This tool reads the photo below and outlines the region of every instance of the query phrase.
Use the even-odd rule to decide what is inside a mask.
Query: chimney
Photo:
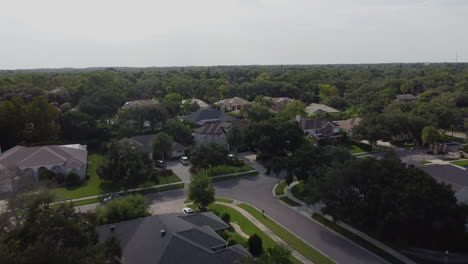
[[[295,118],[298,123],[300,123],[301,119],[301,116],[300,115],[296,115],[296,118]]]
[[[166,235],[166,231],[164,230],[160,230],[161,234],[161,237],[164,237]]]

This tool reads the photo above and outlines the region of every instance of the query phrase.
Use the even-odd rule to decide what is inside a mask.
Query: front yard
[[[457,161],[453,161],[449,163],[451,163],[458,166],[464,167],[468,167],[468,160],[461,160]]]
[[[253,168],[247,165],[239,166],[241,167],[236,166],[224,165],[221,165],[213,167],[210,169],[206,169],[201,171],[207,173],[208,176],[211,177],[222,175],[232,174],[237,173],[245,172],[253,170]]]
[[[72,188],[62,187],[54,189],[54,191],[59,198],[59,200],[66,200],[102,194],[112,192],[121,191],[122,189],[111,181],[102,179],[98,176],[96,171],[103,158],[103,156],[99,154],[92,154],[88,156],[89,167],[88,165],[88,173],[89,179],[82,185]],[[136,187],[136,188],[143,187],[147,187],[157,185],[179,182],[181,180],[175,175],[169,175],[166,177],[159,177],[160,182],[157,184],[154,182],[148,181]]]

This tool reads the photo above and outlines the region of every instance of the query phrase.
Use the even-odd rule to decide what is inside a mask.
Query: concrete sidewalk
[[[254,217],[249,213],[240,207],[236,206],[236,205],[241,203],[238,201],[233,202],[235,203],[231,203],[215,202],[232,208],[238,211],[245,217],[261,230],[267,234],[270,238],[276,242],[289,248],[288,244],[286,243],[273,232]],[[294,249],[290,248],[292,255],[303,263],[307,264],[311,263],[312,264],[314,263],[296,251]]]

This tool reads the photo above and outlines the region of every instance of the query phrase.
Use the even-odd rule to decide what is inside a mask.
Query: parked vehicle
[[[193,209],[189,208],[183,208],[183,210],[184,214],[189,215],[195,214],[194,213]]]
[[[124,193],[122,192],[118,192],[120,193],[113,194],[103,199],[101,203],[104,204],[106,204],[113,200],[118,199],[124,197]]]
[[[189,164],[189,158],[187,156],[183,156],[179,158],[179,161],[182,163],[180,164],[187,165]]]
[[[154,162],[156,167],[161,168],[165,168],[166,166],[165,162],[162,160],[157,160]]]

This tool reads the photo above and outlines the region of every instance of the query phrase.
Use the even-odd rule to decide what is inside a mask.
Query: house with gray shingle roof
[[[37,180],[39,175],[44,171],[49,170],[57,174],[67,174],[71,172],[76,173],[83,181],[85,178],[87,167],[87,159],[88,153],[85,145],[74,144],[76,145],[59,145],[37,146],[28,147],[24,146],[16,146],[0,154],[0,169],[14,171],[19,177],[26,176],[30,176]],[[6,181],[4,184],[8,184]]]
[[[338,143],[344,137],[340,133],[339,126],[335,123],[327,119],[323,118],[314,119],[302,117],[298,115],[296,116],[296,120],[304,131],[306,137],[312,140],[316,143],[322,140],[327,140],[333,143]]]
[[[197,146],[209,144],[214,143],[219,144],[224,146],[228,149],[229,148],[227,140],[226,135],[230,128],[237,126],[241,128],[244,128],[248,125],[242,121],[238,120],[234,120],[232,121],[228,121],[207,123],[199,128],[194,129],[194,133],[193,133],[195,145]]]
[[[99,240],[102,244],[106,239],[115,234],[119,237],[122,249],[122,256],[121,263],[157,264],[198,263],[208,264],[227,263],[234,263],[243,257],[250,256],[249,252],[240,245],[228,246],[227,242],[216,232],[230,228],[221,219],[211,212],[190,215],[176,214],[168,214],[156,215],[99,227],[97,229],[99,236]]]

